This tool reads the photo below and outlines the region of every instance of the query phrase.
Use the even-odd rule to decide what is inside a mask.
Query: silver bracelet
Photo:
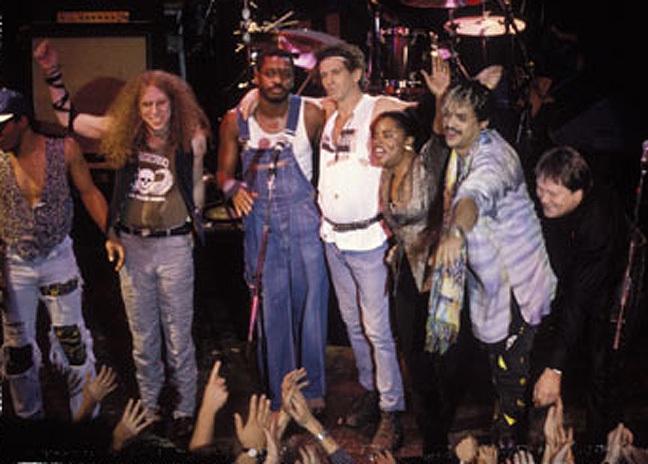
[[[322,431],[316,434],[315,437],[317,441],[321,443],[323,441],[330,436],[326,430],[322,430]]]
[[[461,238],[464,242],[466,242],[466,238],[464,230],[460,227],[456,225],[455,226],[451,226],[448,231],[449,234],[457,238]]]

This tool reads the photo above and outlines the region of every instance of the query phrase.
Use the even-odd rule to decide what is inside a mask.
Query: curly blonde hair
[[[130,79],[124,86],[110,107],[107,114],[111,119],[110,127],[106,136],[102,138],[99,149],[99,153],[104,156],[109,164],[116,168],[122,167],[129,161],[133,161],[136,152],[145,147],[147,138],[147,129],[140,115],[139,105],[142,93],[149,86],[153,86],[164,92],[170,98],[171,112],[169,139],[169,147],[174,151],[180,146],[186,153],[191,149],[191,142],[198,130],[207,136],[211,133],[209,120],[200,106],[191,87],[181,77],[159,70],[153,70],[144,72]]]

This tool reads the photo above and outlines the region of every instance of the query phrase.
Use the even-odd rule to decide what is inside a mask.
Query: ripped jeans
[[[82,281],[73,251],[71,238],[67,237],[46,256],[29,261],[21,258],[12,248],[8,248],[6,261],[7,303],[2,313],[3,321],[4,345],[2,351],[2,373],[8,381],[15,413],[19,417],[26,419],[38,419],[43,417],[43,402],[39,379],[41,356],[36,340],[36,326],[38,302],[42,301],[47,308],[51,322],[49,359],[64,373],[68,384],[71,414],[75,414],[81,405],[83,380],[88,372],[94,377],[94,360],[92,338],[84,323],[82,312]]]

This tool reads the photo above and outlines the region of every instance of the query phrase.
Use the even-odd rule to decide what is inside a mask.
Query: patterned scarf
[[[429,352],[443,354],[456,342],[459,331],[460,313],[463,305],[466,267],[466,247],[464,243],[461,252],[460,259],[447,267],[441,262],[435,263],[432,273],[432,286],[429,299],[429,313],[426,325],[426,335],[425,350]],[[453,150],[451,154],[446,173],[444,195],[443,231],[447,232],[450,222],[452,205],[457,189],[469,171],[470,158],[463,159]]]

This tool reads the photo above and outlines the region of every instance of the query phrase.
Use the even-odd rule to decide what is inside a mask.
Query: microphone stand
[[[262,309],[260,304],[262,287],[263,266],[265,261],[268,237],[270,229],[270,221],[271,205],[273,200],[277,173],[277,165],[279,157],[285,146],[285,142],[278,142],[275,146],[271,163],[268,172],[266,183],[268,191],[268,195],[264,220],[262,231],[262,238],[257,260],[257,266],[251,304],[249,325],[247,343],[247,356],[249,357],[252,351],[252,347],[254,328],[258,312]],[[263,337],[265,331],[263,326],[261,330]]]
[[[641,267],[638,273],[639,275],[635,276],[632,271],[636,265],[643,267],[642,256],[638,253],[638,249],[646,246],[646,238],[641,232],[639,228],[639,213],[645,176],[648,170],[648,141],[644,142],[643,152],[640,163],[640,176],[637,189],[630,234],[630,241],[627,262],[623,278],[617,313],[613,315],[613,321],[615,329],[612,349],[617,353],[621,347],[621,342],[623,335],[623,327],[626,321],[626,312],[633,295],[632,291],[633,285],[642,285],[643,270]]]

